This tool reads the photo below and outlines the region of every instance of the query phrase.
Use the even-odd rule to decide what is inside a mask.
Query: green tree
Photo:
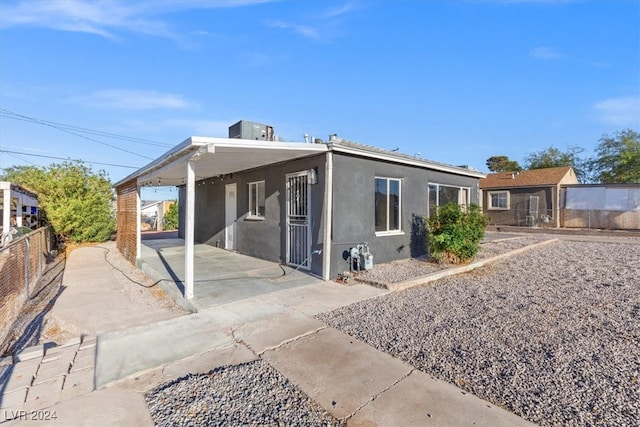
[[[486,160],[486,164],[488,168],[491,172],[518,172],[522,170],[522,168],[517,161],[511,160],[506,156],[492,156]]]
[[[596,150],[597,156],[589,160],[589,166],[593,177],[595,181],[603,183],[640,183],[640,133],[630,129],[617,132],[613,138],[605,134],[600,140]]]
[[[115,220],[111,206],[114,196],[111,184],[104,171],[95,173],[81,162],[69,162],[44,167],[28,166],[18,166],[6,168],[1,180],[10,181],[30,189],[37,193],[41,210],[55,233],[65,241],[78,242],[100,242],[109,239],[115,229]]]
[[[579,182],[585,182],[587,178],[587,168],[586,161],[580,158],[579,154],[585,150],[579,147],[569,147],[566,151],[562,151],[550,145],[547,149],[529,154],[525,159],[525,170],[570,166],[573,168]]]
[[[164,230],[174,230],[178,228],[178,205],[177,201],[173,201],[174,203],[170,205],[168,210],[164,217]]]

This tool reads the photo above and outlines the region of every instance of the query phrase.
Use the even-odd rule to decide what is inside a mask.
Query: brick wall
[[[137,243],[137,226],[139,219],[137,213],[137,206],[138,202],[137,195],[137,183],[135,179],[121,185],[116,188],[117,198],[117,247],[126,260],[136,265]]]

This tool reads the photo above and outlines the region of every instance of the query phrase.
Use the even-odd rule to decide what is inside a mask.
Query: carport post
[[[193,161],[189,160],[187,163],[186,201],[185,226],[185,284],[185,299],[192,299],[194,295],[194,237],[195,185],[195,166]]]

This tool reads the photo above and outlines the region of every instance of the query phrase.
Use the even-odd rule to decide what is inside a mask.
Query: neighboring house
[[[572,167],[561,167],[529,170],[520,172],[503,172],[488,174],[486,178],[480,179],[480,188],[482,192],[482,204],[485,215],[489,217],[490,224],[499,225],[530,226],[545,225],[555,227],[560,227],[560,190],[562,185],[579,184]]]
[[[118,249],[133,262],[139,257],[139,243],[128,217],[139,201],[140,186],[173,185],[179,187],[180,236],[185,238],[186,262],[185,297],[193,297],[192,246],[195,241],[292,266],[328,280],[349,269],[348,258],[351,250],[366,244],[376,263],[411,257],[415,223],[441,205],[452,201],[460,204],[479,203],[479,179],[486,175],[474,170],[435,162],[342,140],[332,136],[328,142],[290,143],[280,141],[191,137],[158,159],[117,183],[118,203]]]
[[[154,230],[159,231],[163,231],[164,218],[169,209],[175,202],[173,201],[141,201],[141,218],[143,231]]]
[[[34,223],[37,224],[39,209],[37,195],[33,192],[27,189],[7,181],[0,181],[0,197],[3,201],[0,205],[0,217],[2,221],[0,229],[5,236],[9,231],[9,226],[28,227],[32,227]]]

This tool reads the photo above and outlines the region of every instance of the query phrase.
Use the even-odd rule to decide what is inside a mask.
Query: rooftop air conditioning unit
[[[274,141],[275,136],[273,127],[268,125],[254,122],[241,120],[229,127],[229,139],[242,139],[255,140]]]

